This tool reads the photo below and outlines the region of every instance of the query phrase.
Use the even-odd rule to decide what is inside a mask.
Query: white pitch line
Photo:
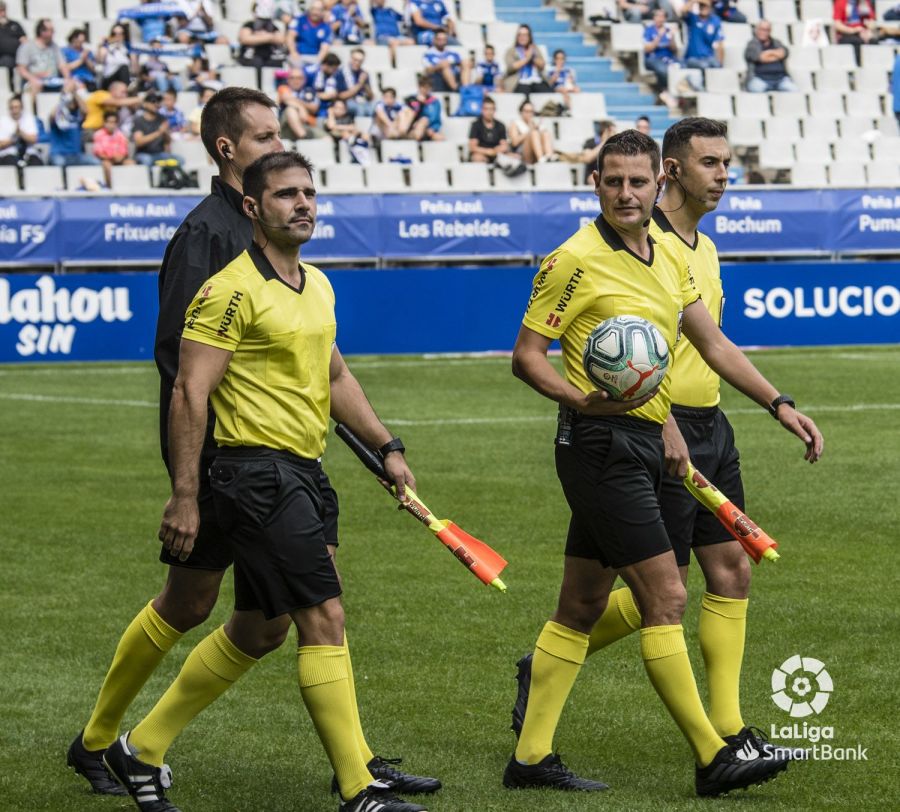
[[[137,367],[127,366],[95,368],[80,366],[72,366],[54,365],[47,367],[38,368],[4,369],[0,370],[0,376],[12,376],[17,375],[21,377],[43,375],[50,375],[55,376],[63,374],[94,375],[127,375],[156,373],[155,366]]]
[[[99,405],[125,406],[147,408],[158,408],[158,402],[136,400],[91,398],[67,396],[53,396],[22,393],[0,393],[0,399],[18,401]]]
[[[400,426],[488,425],[540,422],[556,419],[556,415],[550,413],[543,415],[492,417],[430,418],[418,419],[396,418],[384,418],[385,423]],[[88,398],[84,397],[43,395],[27,393],[0,393],[0,400],[118,406],[146,408],[158,408],[158,402],[139,400]],[[856,403],[858,404],[805,406],[803,411],[811,414],[876,411],[900,411],[900,403]],[[727,415],[762,415],[766,413],[760,408],[734,408],[725,410]]]

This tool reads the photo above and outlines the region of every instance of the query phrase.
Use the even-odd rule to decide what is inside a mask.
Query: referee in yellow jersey
[[[325,276],[315,267],[299,261],[300,246],[312,238],[317,210],[311,163],[295,152],[268,154],[251,164],[243,174],[243,209],[253,223],[254,239],[251,247],[203,284],[188,308],[170,414],[170,452],[173,490],[163,515],[159,536],[173,555],[188,557],[198,532],[199,463],[207,425],[207,400],[211,400],[216,417],[215,438],[220,449],[211,466],[210,479],[217,518],[234,551],[235,606],[270,620],[287,613],[299,632],[298,667],[301,694],[333,768],[341,795],[339,809],[353,812],[423,812],[424,807],[403,802],[370,774],[355,731],[358,719],[350,661],[344,642],[344,615],[340,598],[341,586],[327,545],[335,539],[338,506],[320,466],[330,416],[347,424],[384,459],[385,470],[402,498],[415,481],[404,459],[402,443],[382,425],[335,345],[334,294]],[[222,693],[253,663],[220,627],[194,650],[202,652],[193,670],[186,667],[147,718],[108,748],[103,761],[145,812],[178,812],[164,794],[172,779],[162,760],[166,749],[187,723],[212,701],[208,673],[202,676],[203,690],[196,689],[198,667],[217,672]]]
[[[706,589],[701,602],[698,636],[707,674],[710,722],[726,742],[761,752],[773,746],[758,729],[745,725],[740,708],[740,686],[751,570],[742,546],[724,529],[718,519],[702,507],[683,485],[689,459],[743,510],[744,492],[733,429],[719,405],[721,381],[687,338],[676,345],[670,377],[671,414],[663,429],[667,473],[663,476],[660,503],[662,517],[685,585],[692,548],[704,574]],[[672,238],[689,266],[703,303],[716,323],[722,323],[724,299],[717,251],[711,239],[697,229],[701,218],[717,208],[726,187],[731,156],[725,124],[705,118],[689,117],[679,121],[665,133],[662,150],[666,188],[653,212],[649,235],[657,239]],[[631,590],[626,587],[612,591],[606,609],[590,633],[587,657],[639,629],[642,620]],[[527,700],[530,654],[519,663],[520,701],[513,721],[521,720]],[[783,403],[794,405],[791,397],[781,394],[768,406],[772,414]]]
[[[533,658],[531,691],[517,748],[503,775],[508,788],[546,787],[564,790],[602,790],[606,785],[575,776],[553,752],[553,737],[562,709],[587,653],[591,631],[605,608],[617,574],[630,586],[641,612],[641,653],[650,681],[694,751],[697,794],[715,795],[768,780],[786,767],[787,758],[775,753],[748,755],[722,738],[705,714],[696,686],[680,624],[687,596],[661,514],[659,497],[664,470],[663,430],[670,408],[670,379],[665,378],[655,396],[628,403],[613,402],[589,383],[582,365],[582,349],[592,328],[615,315],[640,315],[657,325],[674,353],[681,327],[710,367],[763,408],[768,408],[779,393],[721,332],[702,302],[687,264],[670,235],[657,240],[647,234],[658,189],[659,148],[652,139],[631,129],[609,139],[600,152],[593,178],[603,214],[547,256],[537,276],[513,355],[513,372],[543,395],[574,411],[570,441],[556,445],[557,472],[571,511],[563,578],[557,610],[539,635]],[[784,402],[776,408],[777,420],[805,443],[807,459],[818,459],[823,440],[814,423]],[[563,349],[564,375],[560,375],[547,359],[547,349],[558,338]]]

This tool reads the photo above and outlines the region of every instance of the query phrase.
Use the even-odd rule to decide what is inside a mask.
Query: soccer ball
[[[609,318],[596,327],[589,335],[584,351],[583,362],[586,375],[594,385],[608,392],[612,399],[624,401],[636,399],[655,388],[664,378],[669,364],[669,351],[664,337],[656,326],[643,318],[625,315]]]

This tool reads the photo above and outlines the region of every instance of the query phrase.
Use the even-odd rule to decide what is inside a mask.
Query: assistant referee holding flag
[[[538,638],[533,663],[531,693],[519,742],[503,777],[509,788],[605,789],[605,785],[574,776],[553,753],[553,735],[567,697],[585,659],[591,630],[602,614],[617,574],[629,585],[641,610],[641,653],[650,681],[694,752],[696,789],[699,795],[714,795],[767,780],[786,767],[787,759],[777,754],[738,755],[738,748],[724,741],[705,714],[688,657],[681,622],[687,596],[660,512],[659,492],[663,471],[662,428],[670,409],[669,379],[665,377],[655,397],[622,404],[610,400],[589,383],[582,365],[582,349],[592,328],[615,315],[640,315],[657,325],[673,352],[682,327],[708,365],[737,389],[766,409],[779,393],[720,331],[700,299],[687,264],[668,235],[657,241],[649,237],[648,228],[656,195],[660,153],[655,141],[631,129],[609,139],[600,152],[593,177],[603,213],[548,256],[538,274],[513,354],[513,371],[541,394],[575,411],[570,444],[557,444],[557,470],[571,513],[559,607]],[[804,441],[808,460],[821,454],[822,439],[814,423],[784,402],[776,410],[779,423]],[[558,374],[546,356],[550,343],[558,338],[563,348],[564,376]]]
[[[402,500],[415,481],[404,459],[402,443],[382,425],[337,348],[333,290],[319,269],[299,261],[300,246],[313,237],[317,199],[309,161],[294,152],[266,155],[246,168],[243,178],[243,209],[253,223],[254,243],[199,289],[187,312],[170,414],[172,494],[165,509],[159,535],[173,555],[189,556],[201,522],[198,504],[200,459],[207,425],[207,401],[211,400],[216,417],[215,437],[220,449],[210,469],[210,480],[217,518],[233,549],[236,604],[270,619],[289,614],[299,635],[298,668],[301,694],[335,772],[342,799],[339,808],[351,812],[421,812],[426,808],[396,799],[388,785],[373,780],[357,737],[351,664],[344,642],[344,617],[339,579],[328,547],[337,523],[337,505],[320,465],[330,416],[346,424],[372,448],[380,450],[387,474]],[[171,772],[161,763],[166,749],[181,729],[213,700],[206,685],[198,689],[193,674],[185,668],[157,705],[131,733],[124,734],[105,751],[105,764],[145,812],[176,812],[165,795]],[[220,672],[222,692],[252,664],[221,627],[198,646],[204,663]]]

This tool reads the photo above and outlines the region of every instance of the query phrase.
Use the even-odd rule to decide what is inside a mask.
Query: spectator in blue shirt
[[[365,51],[360,48],[354,48],[350,55],[349,64],[342,71],[348,90],[348,94],[346,98],[348,111],[355,116],[371,116],[373,111],[374,92],[372,88],[369,73],[364,69]]]
[[[93,54],[86,43],[87,35],[85,29],[75,28],[68,36],[66,46],[62,47],[61,52],[69,70],[70,76],[75,79],[84,87],[91,92],[97,89],[96,80],[96,66]]]
[[[314,0],[310,4],[306,14],[296,17],[291,24],[288,34],[288,47],[290,60],[295,64],[300,64],[306,62],[321,62],[328,52],[333,36],[332,28],[326,20],[325,7],[321,0]]]
[[[684,56],[687,67],[694,68],[721,68],[724,60],[724,34],[721,19],[712,13],[711,0],[699,0],[696,4],[696,12],[690,10],[690,6],[685,6],[683,18],[688,30],[687,44]]]
[[[162,92],[163,103],[159,110],[160,114],[165,117],[169,124],[169,131],[172,133],[181,133],[187,128],[187,121],[185,115],[177,106],[177,91],[171,88]]]
[[[565,51],[558,48],[553,54],[554,63],[548,77],[548,82],[553,90],[561,95],[564,103],[567,108],[571,106],[570,94],[581,92],[577,82],[577,77],[575,69],[568,66],[566,62],[567,57]]]
[[[747,23],[747,16],[737,9],[737,0],[713,0],[713,13],[724,21],[736,23]]]
[[[433,40],[433,45],[423,54],[423,69],[425,74],[431,78],[432,89],[438,92],[457,92],[460,81],[461,57],[458,53],[447,49],[448,39],[447,31],[436,31]]]
[[[77,165],[99,165],[99,160],[92,155],[83,151],[82,136],[82,126],[85,118],[86,104],[79,94],[74,80],[66,80],[58,103],[50,119],[49,141],[50,145],[49,161],[51,165],[62,167]]]
[[[661,96],[667,93],[668,81],[668,70],[670,65],[682,65],[677,56],[679,48],[678,32],[674,25],[667,23],[665,10],[659,9],[654,12],[653,21],[644,28],[644,63],[647,69],[653,72],[657,78],[658,88]]]
[[[441,102],[432,92],[431,79],[425,75],[418,77],[418,90],[417,95],[406,98],[406,106],[401,112],[398,119],[398,129],[401,137],[413,138],[418,141],[435,141],[444,140],[444,136],[439,132],[442,125],[441,112]]]
[[[475,84],[483,86],[487,92],[503,92],[499,80],[502,75],[502,67],[497,61],[494,47],[489,44],[484,47],[483,59],[477,62],[471,59],[463,78],[463,84]]]
[[[444,31],[448,33],[449,41],[453,44],[457,44],[455,24],[448,12],[443,0],[411,0],[411,26],[413,36],[418,44],[425,45],[431,45],[436,31]]]
[[[372,29],[375,43],[379,45],[386,45],[390,47],[392,61],[395,61],[396,51],[398,46],[415,44],[415,40],[408,36],[405,31],[405,27],[400,24],[404,22],[404,17],[394,9],[387,7],[384,0],[371,0]]]
[[[320,102],[317,114],[320,118],[326,116],[329,107],[336,99],[345,99],[349,96],[346,80],[340,69],[341,63],[339,57],[333,53],[327,53],[322,60],[318,70],[313,80],[312,85]]]
[[[356,0],[341,0],[331,8],[331,24],[335,39],[348,44],[360,44],[363,40],[362,27],[366,24]]]
[[[544,78],[543,73],[546,65],[545,60],[540,50],[534,42],[531,26],[525,24],[520,24],[517,30],[514,44],[505,54],[506,70],[505,84],[514,92],[527,94],[542,92],[551,92],[551,88]]]
[[[397,101],[396,91],[393,87],[383,88],[382,99],[375,103],[373,113],[373,120],[370,131],[370,135],[374,141],[396,139],[400,137],[398,122],[399,115],[404,106]]]

